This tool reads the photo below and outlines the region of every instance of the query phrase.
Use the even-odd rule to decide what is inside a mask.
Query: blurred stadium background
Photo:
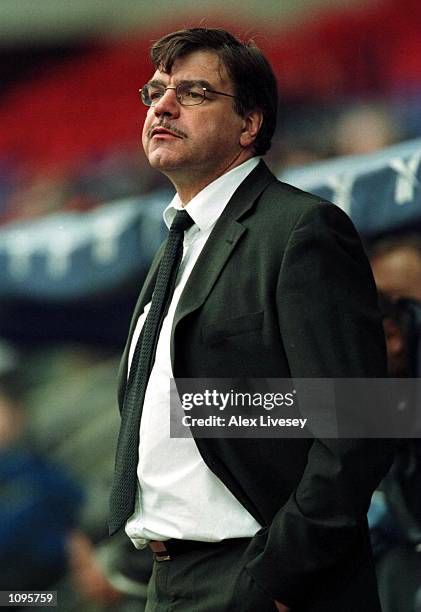
[[[278,77],[280,93],[279,124],[268,163],[278,176],[328,197],[347,210],[368,242],[379,235],[409,228],[421,229],[421,197],[419,183],[421,152],[421,5],[419,0],[214,0],[203,4],[189,0],[106,0],[1,0],[0,9],[0,373],[1,395],[23,406],[24,426],[11,436],[0,432],[0,452],[25,444],[62,467],[82,493],[73,493],[74,513],[62,530],[65,534],[79,530],[87,540],[74,546],[98,547],[106,537],[106,510],[118,421],[114,397],[116,372],[133,304],[154,253],[164,234],[160,215],[172,192],[168,183],[149,169],[141,153],[140,132],[145,112],[137,93],[152,73],[148,52],[151,42],[170,30],[192,25],[222,26],[244,39],[253,38],[270,59]],[[76,579],[76,587],[67,585],[60,609],[102,610],[101,598],[111,600],[110,592]],[[10,563],[10,551],[22,546],[22,535],[0,551],[0,564]],[[44,579],[66,581],[67,557],[57,577],[45,562]],[[10,530],[16,529],[6,498],[7,489],[0,489],[0,512],[9,512]],[[41,522],[27,527],[32,531],[49,529]]]

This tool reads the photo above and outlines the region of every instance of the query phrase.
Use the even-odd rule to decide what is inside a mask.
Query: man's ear
[[[240,145],[245,148],[247,148],[251,146],[256,138],[261,128],[263,121],[263,113],[259,110],[254,110],[247,113],[243,120],[243,126],[242,131],[240,137]]]

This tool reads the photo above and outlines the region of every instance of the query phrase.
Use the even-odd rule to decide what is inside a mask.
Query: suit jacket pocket
[[[204,342],[209,344],[222,342],[225,338],[261,329],[263,325],[264,311],[249,313],[239,316],[227,319],[221,320],[217,322],[209,324],[202,329],[202,337]]]

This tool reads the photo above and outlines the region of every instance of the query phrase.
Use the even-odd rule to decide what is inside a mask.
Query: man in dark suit
[[[137,349],[143,342],[159,285],[165,244],[156,256],[136,307],[121,368],[119,397],[124,424],[133,411],[141,412],[140,433],[131,447],[136,446],[136,502],[127,515],[126,532],[138,548],[148,545],[156,555],[146,610],[176,610],[202,612],[272,610],[326,612],[377,612],[379,607],[365,515],[372,491],[390,463],[390,449],[384,441],[356,439],[174,439],[169,436],[169,378],[285,378],[384,377],[386,372],[384,342],[371,273],[356,232],[346,215],[333,205],[277,181],[260,158],[269,148],[275,125],[277,106],[277,84],[268,62],[253,44],[243,44],[223,30],[195,28],[170,34],[155,43],[151,53],[156,72],[140,92],[149,109],[143,131],[143,147],[151,165],[170,179],[178,192],[163,215],[169,226],[180,210],[186,210],[193,226],[185,230],[183,258],[157,336],[147,341],[153,355],[144,386],[127,409],[138,364]],[[116,464],[121,476],[124,439],[130,426],[122,427]],[[123,521],[112,518],[111,531],[116,531]],[[120,483],[113,488],[125,492]],[[111,502],[113,517],[117,503]]]

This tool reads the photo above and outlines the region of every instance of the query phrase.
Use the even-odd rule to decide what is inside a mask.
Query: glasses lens
[[[182,105],[189,106],[196,105],[202,103],[204,99],[204,90],[202,86],[198,85],[184,84],[182,83],[177,86],[177,97],[179,101]]]
[[[152,86],[148,84],[140,89],[141,96],[143,103],[147,106],[152,106],[158,102],[161,97],[165,94],[165,87],[157,85]]]

